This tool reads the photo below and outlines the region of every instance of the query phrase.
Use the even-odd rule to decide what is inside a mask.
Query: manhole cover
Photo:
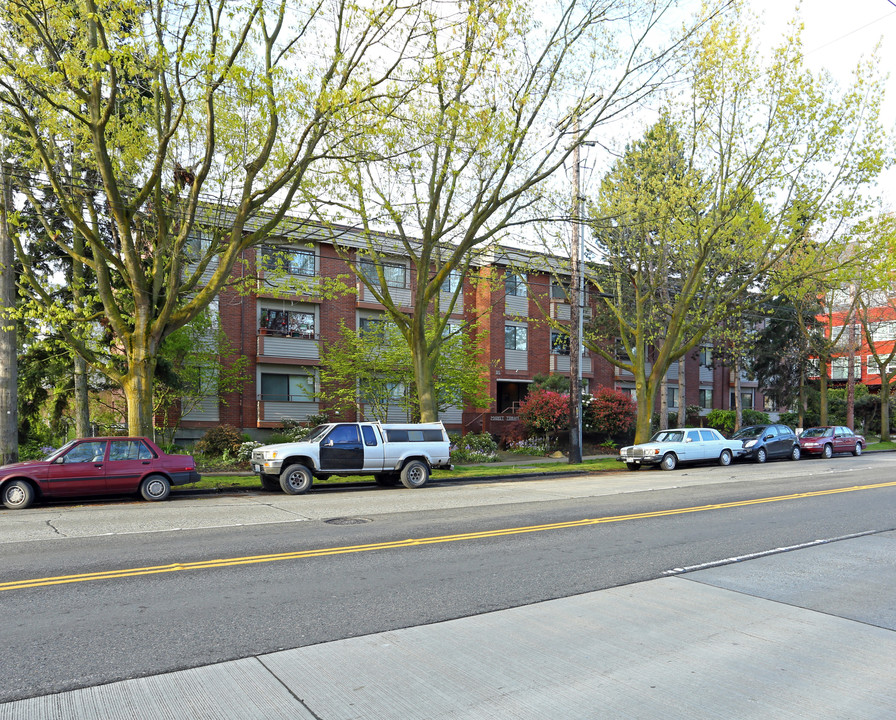
[[[328,524],[341,525],[351,525],[362,524],[370,522],[371,520],[367,518],[351,517],[345,517],[341,518],[334,518],[323,521]]]

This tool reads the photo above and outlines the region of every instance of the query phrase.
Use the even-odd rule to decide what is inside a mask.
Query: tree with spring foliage
[[[404,45],[413,36],[420,2],[394,0],[369,6],[344,0],[273,4],[256,0],[237,5],[221,0],[191,0],[178,4],[124,0],[74,0],[49,6],[36,0],[10,0],[0,12],[0,107],[24,149],[12,178],[38,216],[52,195],[71,226],[64,232],[54,231],[50,217],[42,217],[47,234],[62,252],[89,272],[78,302],[67,305],[54,302],[56,273],[41,273],[31,236],[13,232],[22,272],[20,286],[30,299],[24,310],[53,325],[80,357],[124,388],[130,433],[151,434],[153,423],[153,382],[159,350],[166,337],[198,316],[226,284],[245,250],[274,233],[287,211],[310,191],[317,165],[344,151],[350,117],[382,94],[381,84],[403,59]],[[107,221],[111,237],[99,229]]]
[[[889,141],[877,122],[883,87],[871,60],[857,69],[852,86],[840,90],[827,75],[813,75],[803,68],[799,33],[786,38],[768,63],[762,61],[749,39],[756,35],[755,22],[743,11],[718,18],[693,42],[689,91],[670,102],[667,115],[631,146],[605,177],[591,213],[597,263],[588,280],[610,298],[601,299],[603,307],[584,342],[594,352],[634,375],[638,407],[636,442],[647,440],[658,387],[671,364],[695,348],[732,314],[739,315],[811,277],[822,277],[834,267],[840,227],[868,209],[861,192],[881,171]]]
[[[462,279],[469,278],[477,257],[520,225],[540,218],[538,207],[553,176],[591,132],[642,101],[675,72],[681,43],[706,20],[704,14],[682,31],[663,26],[670,3],[623,0],[561,0],[543,14],[521,0],[434,3],[431,25],[423,27],[414,49],[421,63],[400,79],[406,93],[399,102],[379,101],[368,106],[364,130],[353,135],[354,154],[341,164],[328,199],[361,228],[371,239],[359,254],[348,248],[343,252],[404,337],[411,357],[421,420],[437,420],[434,374],[443,345],[443,332],[427,333],[430,318],[445,327],[453,314],[467,313]],[[397,286],[387,267],[397,261],[410,264],[409,280]],[[384,249],[375,230],[386,227],[394,236],[394,247]]]

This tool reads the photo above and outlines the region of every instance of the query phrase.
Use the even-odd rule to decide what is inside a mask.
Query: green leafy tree
[[[40,313],[89,364],[117,382],[126,396],[129,432],[149,435],[153,422],[153,380],[162,342],[201,313],[228,281],[244,250],[273,234],[289,208],[305,196],[318,164],[337,154],[344,156],[345,122],[383,92],[382,83],[402,60],[405,42],[413,36],[418,3],[387,2],[375,10],[343,0],[294,4],[199,2],[75,0],[48,7],[35,0],[13,0],[0,8],[0,99],[6,120],[25,146],[27,162],[16,168],[16,184],[60,251],[88,269],[93,278],[92,293],[74,308],[54,301],[54,277],[40,274],[29,237],[14,234],[22,284],[30,296],[32,314]],[[52,220],[41,212],[51,194],[71,224],[71,233],[51,232]],[[67,169],[76,157],[82,171],[75,177]],[[111,227],[111,240],[100,228],[106,219]]]
[[[341,413],[353,411],[361,400],[366,417],[385,422],[391,408],[400,407],[409,419],[418,417],[418,407],[410,380],[414,376],[404,337],[391,321],[381,320],[358,332],[341,325],[339,340],[323,345],[319,370],[322,404]],[[477,351],[466,332],[459,328],[449,328],[450,335],[445,339],[435,371],[434,380],[437,412],[442,412],[453,406],[487,407],[490,401],[487,391],[487,379]],[[440,323],[433,321],[428,325],[428,333],[437,332]]]
[[[591,131],[643,100],[674,71],[677,50],[691,29],[669,32],[660,25],[669,6],[666,2],[584,2],[564,0],[550,17],[533,12],[531,4],[516,0],[441,3],[438,17],[450,19],[446,27],[433,20],[421,32],[414,46],[420,64],[400,80],[406,93],[398,103],[376,102],[363,119],[365,127],[354,138],[357,160],[344,162],[334,183],[333,201],[372,238],[360,254],[344,253],[401,333],[410,352],[420,417],[432,421],[438,416],[434,378],[444,340],[442,331],[426,332],[431,317],[445,328],[452,313],[460,311],[464,284],[478,255],[518,225],[540,217],[539,205],[551,179]],[[385,267],[390,252],[410,261],[411,310],[407,308],[406,286],[397,291]],[[387,226],[394,235],[394,247],[384,250],[373,230]],[[371,263],[372,270],[364,272],[363,263]]]
[[[671,363],[693,350],[712,329],[813,276],[821,277],[832,270],[842,222],[859,217],[867,208],[860,191],[879,174],[888,140],[877,121],[882,85],[871,63],[858,69],[853,85],[841,91],[827,75],[814,76],[803,69],[799,34],[788,37],[766,65],[749,42],[756,25],[743,11],[714,19],[693,45],[691,87],[669,106],[668,115],[625,153],[604,179],[593,209],[593,236],[602,264],[588,278],[605,295],[603,316],[613,320],[593,327],[585,342],[592,351],[635,375],[638,409],[636,441],[647,440],[657,390]],[[619,353],[608,345],[617,337]]]

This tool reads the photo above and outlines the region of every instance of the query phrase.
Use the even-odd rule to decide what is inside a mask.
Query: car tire
[[[144,500],[151,501],[159,501],[167,499],[170,494],[170,482],[164,476],[155,474],[147,477],[140,483],[139,491]]]
[[[20,480],[14,480],[3,486],[2,493],[2,501],[4,506],[9,509],[25,509],[29,507],[33,504],[35,497],[35,492],[33,487],[28,482]]]
[[[756,453],[756,463],[765,463],[767,459],[767,451],[763,448],[759,448]]]
[[[861,442],[857,442],[853,451],[853,455],[856,456],[860,456],[862,453],[863,449],[862,444]]]
[[[825,444],[822,450],[821,457],[825,459],[830,459],[833,455],[833,449],[831,444]]]
[[[719,465],[724,466],[729,466],[731,463],[733,458],[730,450],[723,450],[718,459]]]
[[[642,464],[638,463],[630,462],[626,462],[626,466],[628,470],[632,471],[636,471],[640,470]]]
[[[790,460],[796,461],[801,458],[801,450],[799,445],[795,444],[792,449],[790,455]]]
[[[282,490],[286,493],[292,495],[304,494],[309,490],[313,482],[313,477],[309,468],[303,464],[299,463],[288,466],[281,474],[279,483]]]
[[[383,487],[393,487],[399,482],[398,477],[390,473],[379,473],[374,475],[374,479],[377,485]]]
[[[678,462],[675,454],[671,452],[664,454],[664,456],[660,464],[661,469],[669,471],[674,470],[677,466]]]
[[[400,475],[401,483],[407,488],[411,489],[418,488],[424,485],[429,478],[429,468],[425,462],[418,460],[410,460],[402,469]]]
[[[261,474],[260,478],[262,489],[266,491],[280,491],[281,489],[279,477],[275,475]]]

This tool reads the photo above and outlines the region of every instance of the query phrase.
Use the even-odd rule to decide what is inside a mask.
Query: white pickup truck
[[[263,446],[253,451],[251,460],[254,472],[260,475],[262,486],[269,490],[281,489],[288,494],[300,494],[309,491],[314,478],[324,479],[332,475],[373,475],[378,485],[395,485],[399,480],[406,488],[419,488],[427,482],[432,468],[451,469],[448,435],[442,423],[386,424],[375,422],[333,423],[315,427],[305,439],[296,442]]]

